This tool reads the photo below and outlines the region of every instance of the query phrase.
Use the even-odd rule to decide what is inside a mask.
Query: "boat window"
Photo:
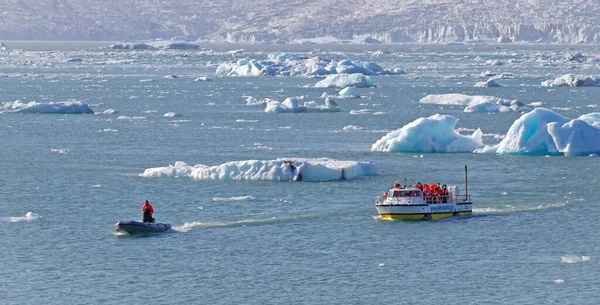
[[[401,191],[394,191],[394,195],[392,196],[397,197],[402,197],[402,195]]]

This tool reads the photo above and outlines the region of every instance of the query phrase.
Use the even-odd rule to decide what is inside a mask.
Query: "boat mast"
[[[464,168],[465,172],[465,201],[469,200],[468,199],[468,178],[467,171],[467,167],[466,164]]]

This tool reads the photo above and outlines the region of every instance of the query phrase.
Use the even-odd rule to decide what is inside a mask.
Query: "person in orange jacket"
[[[152,223],[154,222],[154,218],[152,216],[154,211],[152,206],[147,199],[146,199],[142,208],[143,216],[143,222],[146,223]]]

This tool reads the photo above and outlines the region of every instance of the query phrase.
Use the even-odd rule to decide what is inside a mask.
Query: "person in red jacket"
[[[154,222],[154,218],[152,216],[154,211],[152,206],[147,199],[146,199],[142,208],[143,216],[143,222],[146,223],[152,223]]]

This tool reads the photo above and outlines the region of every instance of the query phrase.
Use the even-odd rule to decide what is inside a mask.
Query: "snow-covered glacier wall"
[[[221,40],[240,42],[286,42],[309,38],[326,37],[370,43],[375,42],[398,43],[414,42],[419,43],[439,43],[481,41],[516,42],[600,43],[600,7],[597,0],[497,0],[493,1],[473,0],[374,0],[370,1],[352,0],[325,1],[313,0],[294,0],[274,2],[269,0],[246,1],[242,0],[219,1],[205,0],[155,1],[149,0],[107,0],[101,1],[71,0],[38,1],[32,0],[0,0],[0,9],[3,13],[0,29],[0,37],[4,40],[125,40],[164,38]]]

